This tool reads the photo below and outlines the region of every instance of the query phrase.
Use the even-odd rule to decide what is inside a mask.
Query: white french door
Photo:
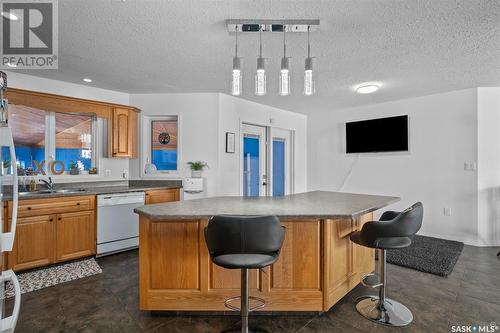
[[[293,132],[289,130],[280,129],[262,126],[246,124],[242,124],[241,143],[241,195],[246,196],[281,196],[293,193]]]
[[[246,124],[242,124],[242,196],[267,196],[267,151],[266,147],[267,135],[267,131],[266,127]]]
[[[281,196],[293,193],[293,148],[293,132],[289,130],[270,128],[271,136],[271,151],[270,155],[271,159],[271,175],[269,184],[272,197],[273,196]]]

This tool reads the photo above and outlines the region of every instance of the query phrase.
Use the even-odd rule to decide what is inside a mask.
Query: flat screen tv
[[[394,152],[403,151],[408,151],[408,115],[399,116],[384,118],[366,120],[346,123],[346,153]]]

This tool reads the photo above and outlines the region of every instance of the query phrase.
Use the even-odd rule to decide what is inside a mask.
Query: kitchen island
[[[286,234],[279,260],[270,267],[263,270],[250,270],[250,294],[266,299],[265,311],[327,311],[361,281],[361,277],[374,270],[374,250],[355,245],[349,239],[350,233],[360,229],[365,222],[372,220],[373,212],[399,200],[395,197],[355,194],[336,192],[316,191],[280,197],[220,197],[143,206],[134,209],[140,216],[139,273],[140,310],[193,311],[225,311],[224,300],[229,297],[239,295],[240,271],[223,269],[211,263],[204,237],[204,229],[212,215],[277,215],[286,229]]]

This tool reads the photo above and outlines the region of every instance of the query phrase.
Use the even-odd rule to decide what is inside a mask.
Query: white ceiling
[[[81,77],[91,77],[94,81],[91,86],[133,93],[176,92],[228,92],[235,38],[226,31],[224,20],[230,18],[320,18],[321,24],[320,31],[311,34],[312,51],[317,63],[317,95],[312,97],[301,96],[301,84],[306,53],[305,34],[288,34],[288,52],[292,59],[292,96],[284,97],[277,96],[277,80],[282,49],[282,36],[275,34],[264,34],[264,56],[268,58],[268,97],[254,97],[252,92],[258,45],[258,34],[246,34],[240,37],[240,54],[243,58],[244,98],[298,112],[316,112],[479,86],[500,86],[500,0],[303,0],[299,1],[283,0],[168,0],[59,0],[59,70],[24,71],[28,74],[82,84]],[[384,87],[373,95],[359,95],[353,92],[353,86],[364,81],[380,81]]]

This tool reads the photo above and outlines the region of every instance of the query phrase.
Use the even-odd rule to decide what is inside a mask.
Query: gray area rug
[[[94,258],[86,259],[40,269],[18,274],[17,276],[20,283],[22,294],[33,291],[56,285],[61,283],[70,281],[93,275],[102,273],[102,270]],[[6,297],[9,298],[14,296],[14,289],[12,283],[8,282],[6,286]]]
[[[460,242],[441,239],[437,238],[415,235],[410,246],[406,248],[387,251],[387,262],[401,266],[436,275],[446,277],[451,273],[463,249],[464,244]]]

